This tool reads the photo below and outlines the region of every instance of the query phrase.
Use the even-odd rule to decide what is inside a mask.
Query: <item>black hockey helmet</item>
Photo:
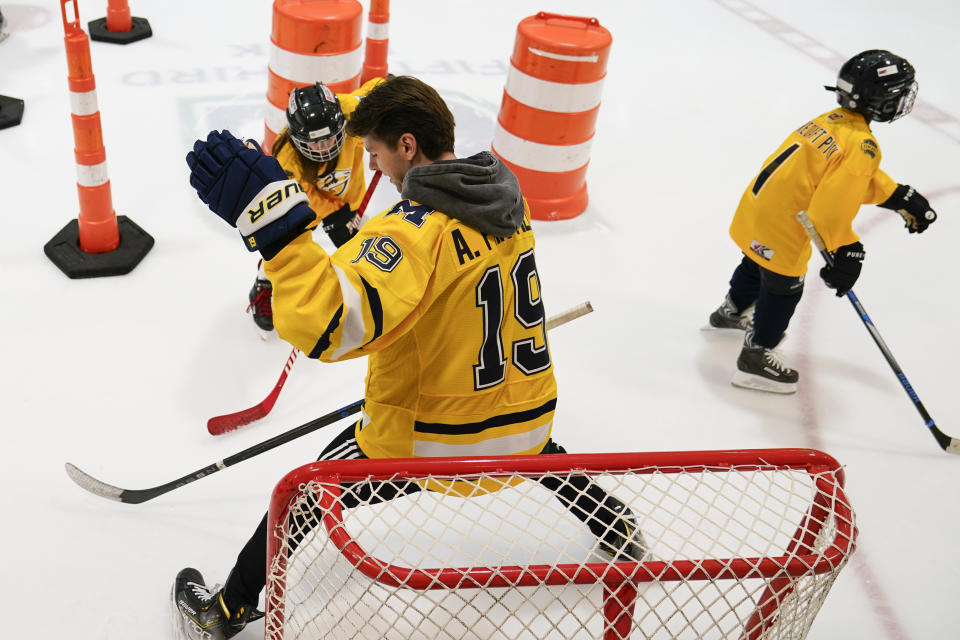
[[[319,82],[314,85],[295,89],[290,93],[286,116],[292,141],[299,152],[308,159],[318,162],[325,162],[334,158],[339,154],[344,141],[346,120],[337,97],[328,87]]]
[[[914,105],[918,86],[915,80],[915,70],[907,60],[885,50],[867,50],[856,55],[843,64],[839,72],[836,86],[824,88],[836,92],[838,103],[848,109],[860,113],[872,121],[887,122],[895,120],[910,112]]]

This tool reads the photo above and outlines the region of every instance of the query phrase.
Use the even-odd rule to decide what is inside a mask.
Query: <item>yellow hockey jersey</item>
[[[528,207],[516,188],[516,205],[523,221],[508,238],[486,234],[441,211],[408,199],[369,220],[352,239],[330,256],[305,232],[264,265],[273,286],[273,314],[278,334],[313,358],[330,362],[368,355],[364,413],[357,434],[358,443],[368,457],[414,457],[532,454],[540,452],[550,436],[556,401],[556,384],[548,345]]]
[[[315,180],[306,180],[303,159],[288,137],[275,154],[276,159],[289,176],[302,186],[309,199],[311,208],[316,212],[319,220],[338,210],[345,204],[349,205],[351,211],[357,211],[365,194],[366,189],[364,173],[364,151],[362,139],[350,136],[346,136],[334,167],[321,166]],[[383,82],[383,78],[374,78],[353,92],[337,94],[343,113],[348,120],[362,97],[368,94],[374,87]]]
[[[809,237],[795,217],[799,211],[806,210],[829,250],[858,241],[858,237],[852,229],[852,222],[862,204],[881,203],[891,196],[898,185],[880,169],[881,152],[863,116],[842,107],[819,116],[795,130],[765,162],[742,196],[730,228],[730,235],[746,256],[764,268],[786,276],[805,275],[812,251]]]

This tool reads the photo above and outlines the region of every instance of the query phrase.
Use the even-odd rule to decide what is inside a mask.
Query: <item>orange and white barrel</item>
[[[78,9],[74,0],[75,20],[69,23],[66,12],[66,3],[71,0],[60,0],[64,27],[72,122],[75,142],[75,154],[80,211],[78,218],[78,236],[80,248],[86,253],[102,253],[114,250],[120,241],[117,219],[113,208],[94,77],[92,69],[88,36],[80,26]]]
[[[387,61],[389,44],[389,0],[371,0],[368,13],[367,34],[365,49],[365,55],[362,70],[361,85],[376,77],[386,78],[388,67]]]
[[[534,218],[547,220],[572,218],[583,212],[588,204],[586,175],[612,39],[611,33],[594,18],[567,16],[541,12],[519,22],[506,84],[492,144],[492,151],[511,168],[517,176]]]
[[[362,6],[358,0],[274,0],[268,74],[268,86],[263,147],[268,153],[277,134],[287,126],[285,113],[290,93],[293,89],[323,82],[335,93],[351,92],[359,87],[363,60],[362,37]]]

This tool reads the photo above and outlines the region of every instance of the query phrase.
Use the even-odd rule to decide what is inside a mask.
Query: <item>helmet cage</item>
[[[291,140],[300,154],[314,162],[325,162],[336,158],[344,145],[346,119],[342,112],[338,98],[330,89],[321,83],[315,85],[294,89],[290,94],[286,114]]]
[[[329,128],[311,132],[316,137],[300,137],[291,130],[291,140],[300,154],[309,159],[318,162],[325,162],[333,159],[340,153],[345,139],[345,130],[342,126],[336,133],[329,133]]]

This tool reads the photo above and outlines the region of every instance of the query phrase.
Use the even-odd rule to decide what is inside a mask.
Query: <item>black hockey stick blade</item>
[[[65,463],[66,473],[81,488],[100,497],[129,504],[138,504],[147,501],[233,465],[265,452],[316,430],[334,423],[360,411],[363,401],[358,400],[340,409],[320,417],[191,473],[170,482],[147,489],[123,489],[96,479],[69,462]]]
[[[931,419],[927,425],[934,437],[940,445],[943,450],[949,454],[960,455],[960,439],[949,436],[941,431]]]
[[[960,440],[951,437],[941,431],[923,405],[918,395],[897,362],[860,300],[851,289],[845,294],[900,383],[914,404],[921,417],[940,447],[948,454],[960,455]],[[834,257],[827,248],[822,238],[810,219],[806,211],[801,211],[796,214],[796,218],[803,227],[827,264],[832,267],[834,263]]]

